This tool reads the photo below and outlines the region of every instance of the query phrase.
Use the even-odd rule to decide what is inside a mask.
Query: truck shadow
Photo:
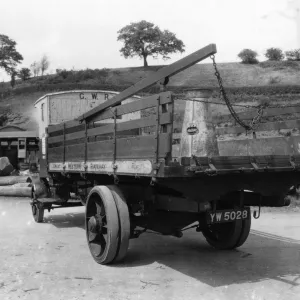
[[[84,212],[75,212],[73,213],[68,213],[61,215],[56,215],[52,213],[45,215],[44,219],[44,223],[49,223],[53,225],[58,228],[68,228],[77,227],[82,229],[85,230],[85,226],[84,222],[85,214]]]
[[[113,266],[115,268],[131,268],[148,265],[153,265],[153,268],[157,270],[157,277],[168,278],[168,268],[170,268],[198,280],[213,287],[225,286],[250,282],[257,282],[269,279],[287,283],[293,288],[300,285],[300,263],[299,259],[300,247],[300,241],[262,232],[253,229],[252,232],[244,245],[237,250],[227,251],[219,251],[212,248],[207,244],[201,233],[193,231],[186,232],[183,238],[179,239],[178,238],[147,233],[143,234],[140,238],[131,240],[129,250],[126,258],[124,262]],[[49,215],[45,217],[45,222],[50,223],[58,228],[64,228],[77,227],[84,230],[84,212],[76,212],[63,215]]]
[[[236,250],[226,251],[219,251],[212,248],[208,245],[201,234],[194,232],[189,232],[186,236],[179,240],[177,238],[156,236],[151,238],[145,236],[131,242],[130,249],[125,262],[118,267],[132,267],[149,264],[155,264],[158,271],[165,272],[170,268],[186,275],[194,278],[213,287],[225,286],[250,282],[257,282],[269,279],[275,280],[289,284],[292,288],[300,285],[300,263],[299,259],[300,241],[276,236],[255,231],[255,235],[251,233],[245,245]]]

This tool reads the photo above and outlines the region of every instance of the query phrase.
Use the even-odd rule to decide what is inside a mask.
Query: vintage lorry
[[[175,136],[174,119],[176,112],[176,101],[166,85],[171,76],[216,53],[216,44],[211,44],[161,69],[122,92],[105,97],[91,107],[86,93],[77,90],[80,99],[87,101],[85,105],[75,101],[72,105],[82,106],[74,114],[70,114],[72,103],[62,105],[59,112],[64,116],[61,123],[57,116],[52,120],[47,114],[53,104],[51,95],[36,104],[45,123],[40,126],[40,179],[33,183],[31,206],[33,216],[36,222],[43,222],[44,210],[62,207],[85,205],[85,222],[87,243],[92,256],[97,263],[106,264],[118,262],[126,256],[130,238],[136,238],[143,232],[154,231],[163,235],[182,236],[182,231],[190,227],[203,234],[209,244],[218,249],[233,249],[242,245],[249,235],[251,224],[251,206],[273,206],[278,207],[290,204],[285,196],[290,187],[298,182],[300,155],[263,155],[225,156],[219,155],[212,125],[207,108],[209,104],[209,91],[189,91],[189,99],[182,99],[186,104],[182,120],[181,139],[179,143],[174,143]],[[161,87],[161,93],[140,98],[133,96],[144,89],[158,83]],[[71,195],[79,200],[70,200]],[[68,110],[68,117],[63,113]]]

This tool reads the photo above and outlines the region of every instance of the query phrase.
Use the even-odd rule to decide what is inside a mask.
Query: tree
[[[36,62],[33,62],[30,66],[31,69],[34,75],[34,77],[38,76],[40,72],[41,68],[40,64],[39,63],[35,61]]]
[[[126,58],[137,56],[143,58],[144,66],[148,66],[147,57],[150,56],[157,58],[158,55],[162,55],[164,59],[169,59],[168,54],[179,52],[181,53],[185,51],[184,49],[185,45],[181,40],[177,39],[175,34],[167,30],[162,31],[158,26],[156,26],[152,23],[142,20],[142,21],[130,24],[124,27],[118,31],[118,36],[117,40],[123,42],[124,46],[120,50],[121,54]]]
[[[16,42],[8,37],[8,36],[0,34],[0,68],[4,68],[6,72],[10,74],[15,68],[17,64],[21,62],[23,59],[22,55],[16,50]]]
[[[18,73],[18,77],[22,79],[24,81],[25,81],[30,78],[31,74],[31,72],[29,68],[22,68]]]
[[[254,64],[258,63],[257,57],[258,53],[250,49],[243,49],[238,55],[238,56],[242,61],[242,63],[249,64]]]
[[[11,78],[11,79],[10,83],[12,88],[14,88],[15,84],[16,83],[15,78],[17,74],[17,72],[14,68],[10,68],[8,72],[10,74]]]
[[[279,61],[283,60],[284,56],[283,52],[280,48],[276,48],[272,47],[272,48],[267,49],[265,55],[267,59],[268,57],[268,60],[273,61]]]
[[[287,51],[286,50],[285,55],[287,59],[287,60],[294,61],[300,61],[300,48],[298,49]]]
[[[45,55],[43,55],[42,59],[41,57],[40,66],[41,72],[42,74],[41,73],[42,77],[44,73],[49,67],[50,63],[48,57]]]

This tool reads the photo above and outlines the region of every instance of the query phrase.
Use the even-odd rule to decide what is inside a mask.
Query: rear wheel
[[[90,191],[86,205],[86,233],[88,245],[92,256],[97,263],[102,264],[108,264],[123,259],[127,252],[129,240],[130,228],[129,214],[125,199],[121,192],[117,187],[111,186],[96,186]]]
[[[129,245],[130,233],[130,219],[129,212],[125,197],[124,196],[121,190],[116,186],[108,186],[111,191],[113,195],[116,205],[118,213],[119,223],[120,226],[118,240],[119,238],[119,243],[118,247],[119,247],[117,255],[113,261],[118,262],[124,259],[127,253]]]
[[[218,224],[208,225],[202,232],[208,243],[213,247],[217,249],[224,250],[233,249],[239,247],[244,244],[248,237],[250,232],[251,224],[251,216],[249,219],[241,220],[237,220],[234,222],[222,223]]]
[[[243,245],[247,239],[249,235],[251,227],[251,215],[250,218],[242,221],[243,222],[242,227],[242,229],[241,234],[237,243],[235,246],[235,248],[239,247]]]

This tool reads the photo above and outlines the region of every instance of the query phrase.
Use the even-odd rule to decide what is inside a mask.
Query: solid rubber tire
[[[119,219],[117,209],[112,192],[107,186],[95,186],[90,192],[86,204],[85,220],[86,230],[86,234],[88,245],[89,246],[89,239],[87,222],[88,210],[91,204],[95,197],[99,197],[103,203],[105,210],[106,217],[107,223],[107,228],[109,231],[107,234],[107,244],[103,254],[99,257],[94,256],[90,248],[89,248],[92,256],[97,263],[105,265],[111,263],[115,258],[117,253],[118,247],[119,238],[118,238],[120,226],[119,225]]]
[[[243,245],[247,239],[249,235],[251,227],[251,211],[250,214],[250,218],[242,221],[242,229],[240,237],[235,246],[235,248],[239,247]]]
[[[35,203],[33,204],[32,205],[32,211],[33,217],[35,221],[35,222],[40,223],[42,223],[44,218],[44,208],[40,205],[38,204],[40,203]],[[36,210],[36,211],[35,215],[33,211],[33,206],[35,206]]]
[[[120,228],[119,233],[119,240],[118,251],[116,256],[114,260],[114,262],[118,262],[122,261],[125,257],[127,253],[129,245],[130,233],[130,219],[129,212],[125,197],[124,196],[120,188],[114,185],[115,186],[108,186],[112,193],[115,201],[118,213],[119,219]]]
[[[216,249],[221,250],[227,250],[236,248],[241,236],[243,227],[242,220],[237,220],[237,221],[230,223],[234,225],[233,232],[231,236],[226,240],[219,240],[213,236],[213,234],[208,230],[210,229],[203,229],[202,233],[206,239],[206,240],[210,245]],[[219,224],[217,225],[221,225],[223,224]]]

